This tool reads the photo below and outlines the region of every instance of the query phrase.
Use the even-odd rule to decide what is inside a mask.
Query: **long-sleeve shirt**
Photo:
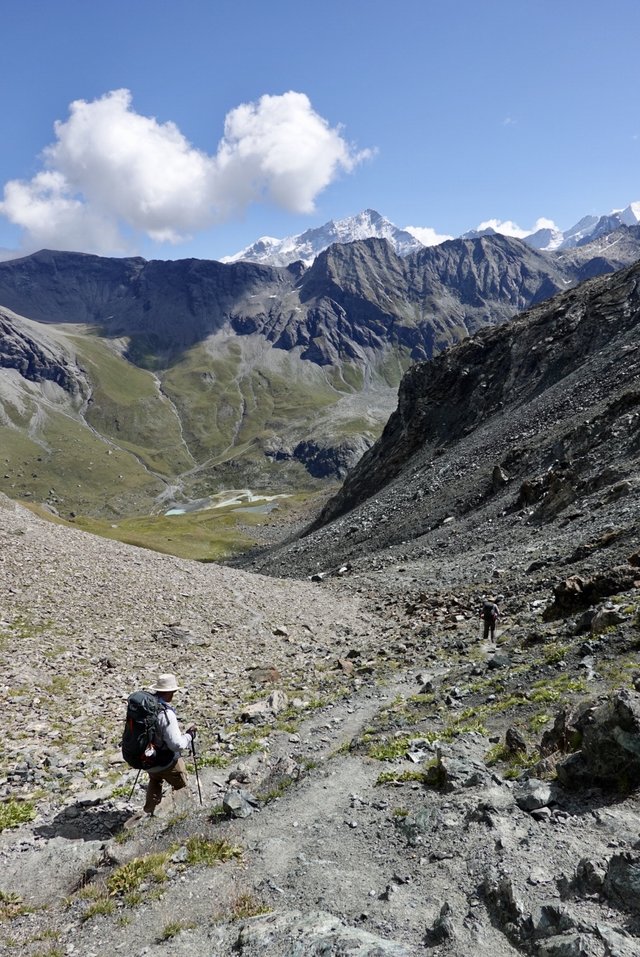
[[[181,733],[175,712],[171,705],[165,703],[158,716],[152,742],[158,751],[162,748],[168,749],[171,753],[171,759],[147,769],[151,773],[162,771],[172,766],[179,759],[181,750],[191,747],[193,739],[191,733]]]

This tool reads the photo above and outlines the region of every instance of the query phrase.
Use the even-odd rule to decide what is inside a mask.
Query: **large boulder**
[[[608,596],[629,590],[635,586],[638,578],[638,571],[630,565],[622,565],[611,568],[607,571],[586,578],[578,575],[572,576],[556,585],[554,589],[554,601],[545,611],[544,616],[545,620],[551,620],[571,614],[596,604]]]
[[[574,788],[595,785],[625,790],[640,785],[640,693],[620,689],[602,704],[585,709],[575,722],[576,731],[581,735],[581,749],[557,766],[558,781],[565,787]]]

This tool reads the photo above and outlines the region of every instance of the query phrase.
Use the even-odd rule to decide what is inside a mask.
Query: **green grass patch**
[[[552,721],[554,716],[546,712],[540,712],[534,715],[529,719],[528,724],[529,729],[534,733],[538,733],[548,724]]]
[[[426,775],[423,771],[415,770],[407,770],[402,772],[394,771],[382,772],[376,780],[375,785],[393,784],[393,785],[411,782],[425,783],[426,779]]]
[[[73,526],[100,536],[162,553],[200,561],[217,561],[252,547],[256,540],[247,533],[246,525],[259,524],[261,518],[247,518],[231,509],[208,509],[174,516],[150,515],[120,519],[116,523],[92,517],[83,516],[76,519]]]
[[[25,904],[20,896],[14,893],[0,891],[0,922],[8,921],[33,912],[35,908]]]
[[[82,921],[85,922],[97,916],[107,916],[113,914],[116,908],[115,902],[110,898],[105,896],[94,901],[82,914]]]
[[[14,799],[10,799],[0,805],[0,831],[10,828],[17,827],[34,819],[36,815],[35,807],[28,801],[21,802]]]
[[[121,896],[136,891],[143,882],[161,883],[167,880],[166,866],[171,854],[170,850],[149,855],[145,857],[135,859],[122,865],[113,872],[107,880],[107,889],[110,896]]]
[[[554,642],[544,646],[542,654],[545,664],[555,664],[565,659],[572,647],[568,644],[563,644],[558,642]]]
[[[580,678],[573,678],[568,674],[552,679],[540,679],[533,683],[531,692],[528,700],[535,703],[546,703],[555,702],[563,698],[568,694],[577,694],[587,692],[587,684],[586,679]]]
[[[131,792],[131,785],[121,785],[113,788],[110,796],[114,799],[128,797]]]
[[[250,892],[239,893],[232,901],[230,909],[230,919],[234,921],[247,919],[271,912],[271,908]]]
[[[197,759],[199,768],[209,767],[218,768],[224,768],[230,763],[230,756],[222,754],[211,754],[200,757],[199,754]]]
[[[225,840],[212,840],[202,836],[193,836],[186,841],[187,855],[187,863],[190,865],[203,864],[207,866],[211,866],[231,860],[238,860],[242,858],[242,851],[240,847],[236,846]]]
[[[405,755],[412,739],[408,737],[400,737],[386,741],[381,741],[370,746],[367,752],[368,756],[375,760],[382,761],[394,760]]]
[[[488,751],[485,755],[484,760],[487,766],[491,767],[497,764],[502,764],[506,765],[506,769],[503,773],[503,777],[507,779],[513,779],[518,778],[523,771],[530,768],[535,765],[540,761],[540,756],[539,752],[535,750],[515,753],[509,750],[504,743],[495,746]]]
[[[157,939],[160,943],[171,939],[178,935],[183,930],[193,929],[196,925],[194,922],[184,921],[174,921],[165,925],[161,931]]]

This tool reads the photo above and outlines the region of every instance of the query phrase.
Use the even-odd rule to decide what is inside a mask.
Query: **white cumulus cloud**
[[[490,219],[479,224],[476,228],[478,232],[491,229],[500,234],[517,238],[522,238],[527,235],[529,231],[520,228],[517,224],[512,221],[501,221],[497,219]]]
[[[539,217],[536,221],[533,227],[529,229],[523,229],[518,225],[512,221],[502,221],[498,219],[490,219],[479,224],[475,229],[479,232],[489,229],[493,230],[497,233],[507,236],[521,239],[541,229],[546,229],[557,230],[558,228],[552,220],[544,217]]]
[[[408,232],[424,245],[429,246],[437,245],[447,240],[454,239],[452,235],[438,234],[432,227],[406,226],[403,229]]]
[[[5,185],[0,214],[24,230],[24,246],[33,249],[42,246],[108,253],[122,252],[128,247],[129,237],[143,234],[156,241],[178,243],[197,231],[241,214],[250,203],[268,201],[296,214],[312,212],[316,196],[342,172],[350,172],[372,152],[358,151],[344,139],[343,133],[314,111],[307,95],[295,92],[261,97],[257,102],[240,105],[227,115],[217,153],[210,155],[194,147],[171,121],[163,123],[135,112],[129,90],[115,90],[94,101],[77,100],[70,105],[68,120],[55,122],[55,141],[43,151],[43,170],[28,181],[12,180]]]

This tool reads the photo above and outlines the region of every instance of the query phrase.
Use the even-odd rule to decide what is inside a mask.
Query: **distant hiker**
[[[127,716],[122,743],[123,756],[130,766],[146,770],[149,775],[144,812],[152,816],[155,808],[161,803],[163,782],[167,782],[175,792],[187,786],[187,775],[185,763],[181,756],[181,750],[192,747],[197,730],[194,724],[183,734],[180,729],[175,712],[170,703],[175,692],[179,690],[175,676],[171,674],[161,674],[151,692],[140,691],[133,694],[128,699]]]
[[[489,597],[483,600],[480,616],[483,621],[483,640],[487,640],[490,634],[492,642],[494,640],[496,623],[499,616],[499,610],[494,597]]]

